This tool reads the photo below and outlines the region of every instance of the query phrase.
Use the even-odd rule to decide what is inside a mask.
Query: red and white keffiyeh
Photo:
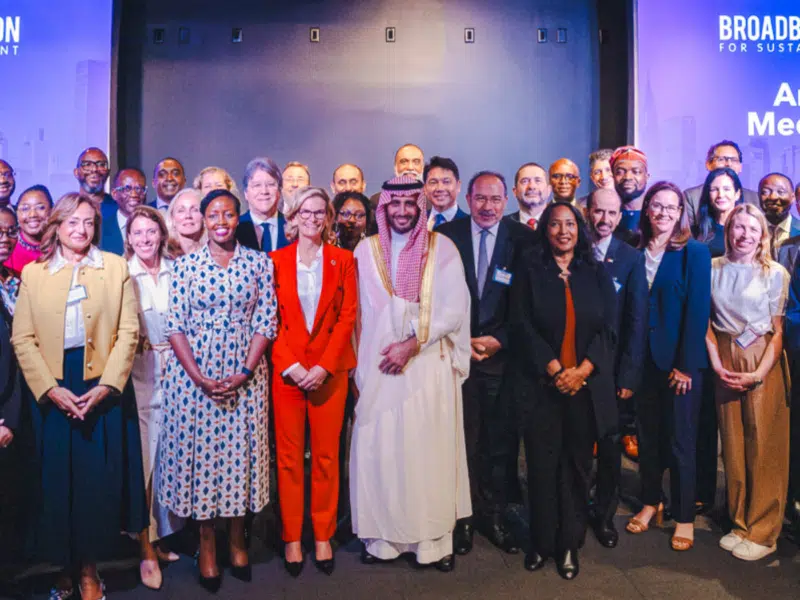
[[[392,274],[391,228],[386,213],[386,207],[394,196],[416,196],[416,202],[420,210],[419,217],[415,226],[409,233],[409,239],[399,254],[396,277],[393,287],[394,295],[411,302],[418,302],[422,277],[428,248],[428,234],[426,214],[426,202],[422,183],[414,177],[404,175],[387,180],[383,185],[376,213],[376,219],[381,249],[388,273]]]

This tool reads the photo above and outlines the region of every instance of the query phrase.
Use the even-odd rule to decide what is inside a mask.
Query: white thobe
[[[405,552],[414,552],[420,564],[435,562],[452,552],[452,533],[456,520],[472,515],[463,428],[461,385],[468,375],[470,362],[470,299],[460,256],[454,244],[444,236],[438,234],[436,247],[428,259],[434,261],[433,286],[429,335],[419,354],[411,359],[402,374],[394,376],[382,374],[378,367],[383,358],[381,351],[391,343],[404,340],[420,328],[419,317],[420,305],[389,294],[382,282],[367,239],[354,250],[358,268],[361,321],[357,368],[355,378],[360,394],[356,407],[351,446],[350,481],[353,531],[364,541],[370,554],[382,559],[392,559]]]
[[[132,376],[138,411],[145,481],[152,484],[150,519],[150,542],[172,534],[184,527],[185,520],[176,516],[158,502],[158,491],[155,486],[160,479],[154,472],[159,463],[159,439],[163,422],[164,396],[162,385],[163,369],[166,365],[166,360],[174,357],[165,334],[169,305],[169,290],[172,262],[162,258],[156,283],[135,255],[129,261],[129,272],[134,282],[139,308],[140,333],[147,341],[146,347],[135,355],[132,368]]]

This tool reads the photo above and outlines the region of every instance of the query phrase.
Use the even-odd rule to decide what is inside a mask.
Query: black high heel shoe
[[[298,577],[302,571],[304,566],[304,558],[299,562],[289,562],[284,556],[284,567],[291,577],[292,575],[293,579]]]
[[[333,555],[330,559],[318,560],[315,557],[314,561],[316,568],[323,573],[330,576],[333,572],[335,568],[335,558]]]
[[[221,573],[213,577],[204,577],[201,573],[198,577],[198,581],[201,586],[209,592],[215,595],[219,590],[221,586]]]
[[[231,576],[241,581],[248,583],[252,581],[252,568],[250,564],[242,566],[238,566],[230,565],[230,572]]]

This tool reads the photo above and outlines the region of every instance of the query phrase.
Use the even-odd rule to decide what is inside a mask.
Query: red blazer
[[[301,304],[297,292],[297,242],[269,254],[274,262],[274,277],[278,308],[278,335],[272,347],[273,368],[280,374],[298,361],[306,370],[318,364],[330,373],[352,370],[356,365],[356,357],[353,346],[352,338],[357,312],[357,282],[353,253],[325,243],[322,252],[322,287],[312,332],[307,331]]]

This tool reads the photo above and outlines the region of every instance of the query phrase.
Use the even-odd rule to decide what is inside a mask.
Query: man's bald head
[[[399,176],[404,173],[413,172],[421,179],[425,163],[424,154],[421,148],[414,144],[405,144],[398,149],[395,155],[394,164],[395,175]]]
[[[360,167],[354,164],[349,163],[345,163],[336,168],[332,176],[331,189],[334,195],[344,192],[357,192],[363,194],[366,186],[363,173]]]
[[[549,176],[555,202],[559,200],[571,202],[574,200],[577,189],[581,183],[579,168],[574,162],[567,158],[560,158],[553,163],[549,169]]]

